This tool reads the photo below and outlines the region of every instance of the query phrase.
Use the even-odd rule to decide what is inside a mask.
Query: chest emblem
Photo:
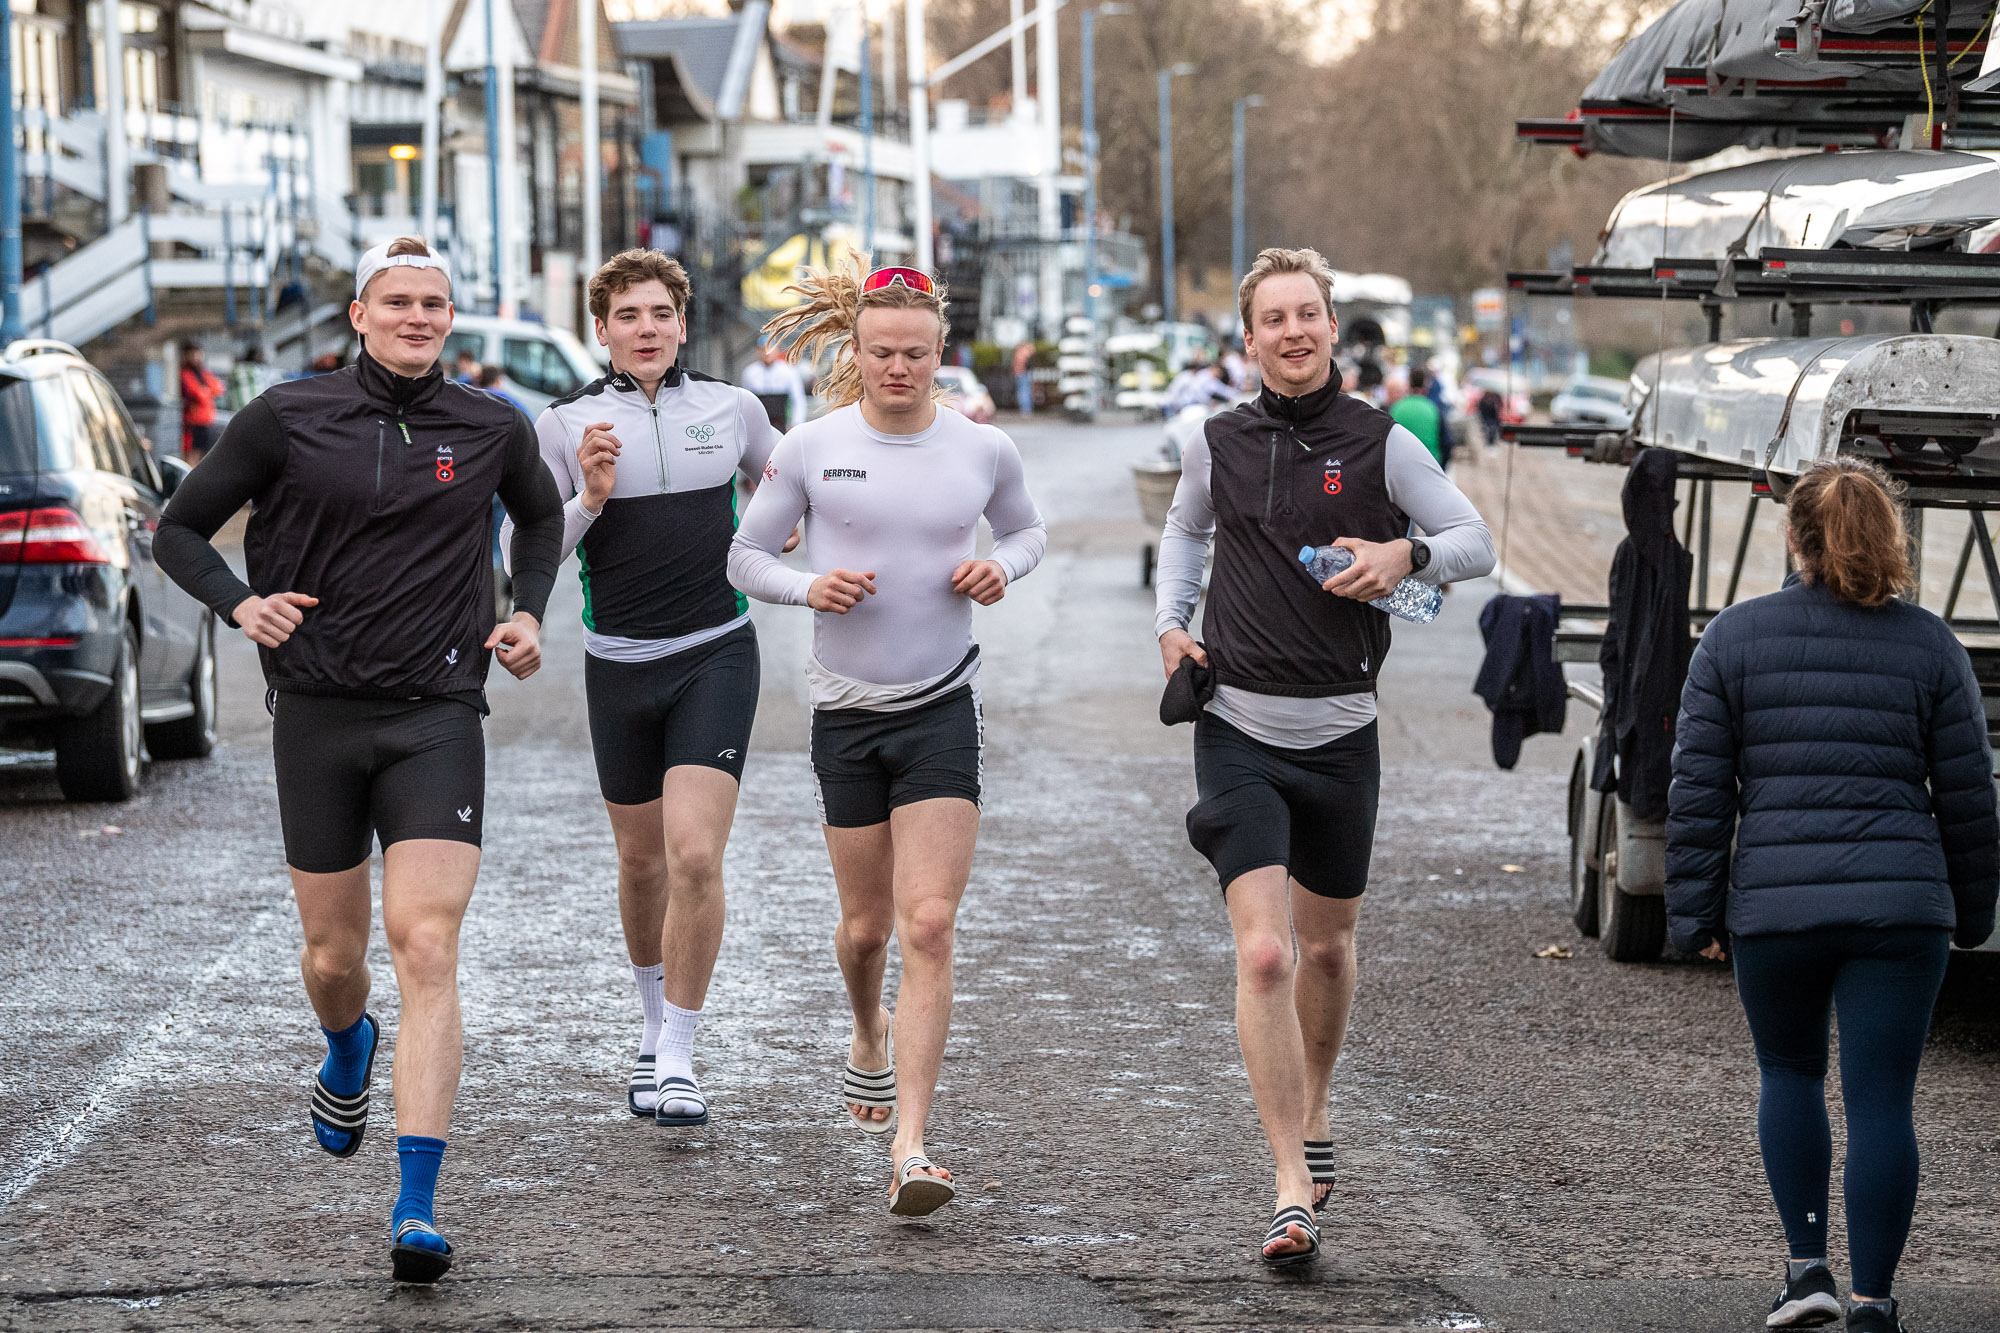
[[[1324,490],[1327,495],[1338,495],[1341,491],[1342,463],[1336,460],[1325,466],[1324,472]]]
[[[822,480],[827,482],[844,480],[863,481],[867,480],[867,473],[865,469],[846,468],[825,468],[822,474]]]
[[[716,428],[713,424],[703,423],[694,425],[690,425],[685,428],[685,435],[701,443],[706,443],[712,440],[716,433]]]
[[[449,446],[440,445],[437,451],[435,468],[437,479],[442,483],[449,483],[454,478],[452,451]]]

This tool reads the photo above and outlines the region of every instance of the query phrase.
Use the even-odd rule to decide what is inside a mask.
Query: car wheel
[[[1618,962],[1656,961],[1666,940],[1666,920],[1664,896],[1627,894],[1618,885],[1617,864],[1618,858],[1619,802],[1607,792],[1601,824],[1603,830],[1598,911],[1600,938],[1605,955]]]
[[[1596,937],[1599,932],[1599,871],[1589,865],[1589,855],[1595,849],[1597,829],[1584,827],[1588,801],[1588,775],[1580,756],[1573,765],[1569,795],[1570,867],[1570,901],[1572,918],[1579,932],[1586,937]]]
[[[154,759],[199,759],[211,755],[217,740],[218,700],[217,664],[215,649],[215,619],[206,615],[197,639],[197,652],[188,683],[194,711],[190,716],[148,728],[146,734],[147,749]]]
[[[126,801],[138,790],[144,754],[143,731],[140,713],[139,640],[128,623],[112,674],[113,687],[93,712],[62,725],[56,743],[58,785],[66,798],[75,801]]]

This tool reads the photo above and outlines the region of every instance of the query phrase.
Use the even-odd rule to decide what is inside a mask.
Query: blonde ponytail
[[[871,292],[862,292],[868,257],[851,253],[838,268],[807,267],[784,291],[798,293],[801,301],[769,320],[761,330],[777,346],[789,340],[788,359],[811,364],[830,354],[834,363],[817,390],[833,409],[861,401],[863,386],[853,341],[861,311],[866,308],[928,308],[938,315],[942,339],[947,305],[942,289],[933,297],[898,282]],[[944,399],[942,387],[933,382],[933,399]]]

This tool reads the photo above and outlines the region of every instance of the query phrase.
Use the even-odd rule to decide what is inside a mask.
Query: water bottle
[[[1438,586],[1407,576],[1385,597],[1373,600],[1369,604],[1401,619],[1418,624],[1429,623],[1438,616],[1442,603],[1442,595]],[[1298,556],[1316,582],[1323,583],[1352,564],[1354,557],[1350,549],[1335,545],[1317,547],[1302,547]]]

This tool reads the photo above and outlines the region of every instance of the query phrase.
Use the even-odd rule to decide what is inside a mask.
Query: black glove
[[[1193,655],[1184,656],[1165,688],[1160,704],[1159,713],[1162,723],[1169,726],[1197,721],[1205,705],[1214,697],[1215,685],[1212,669],[1197,662]]]

